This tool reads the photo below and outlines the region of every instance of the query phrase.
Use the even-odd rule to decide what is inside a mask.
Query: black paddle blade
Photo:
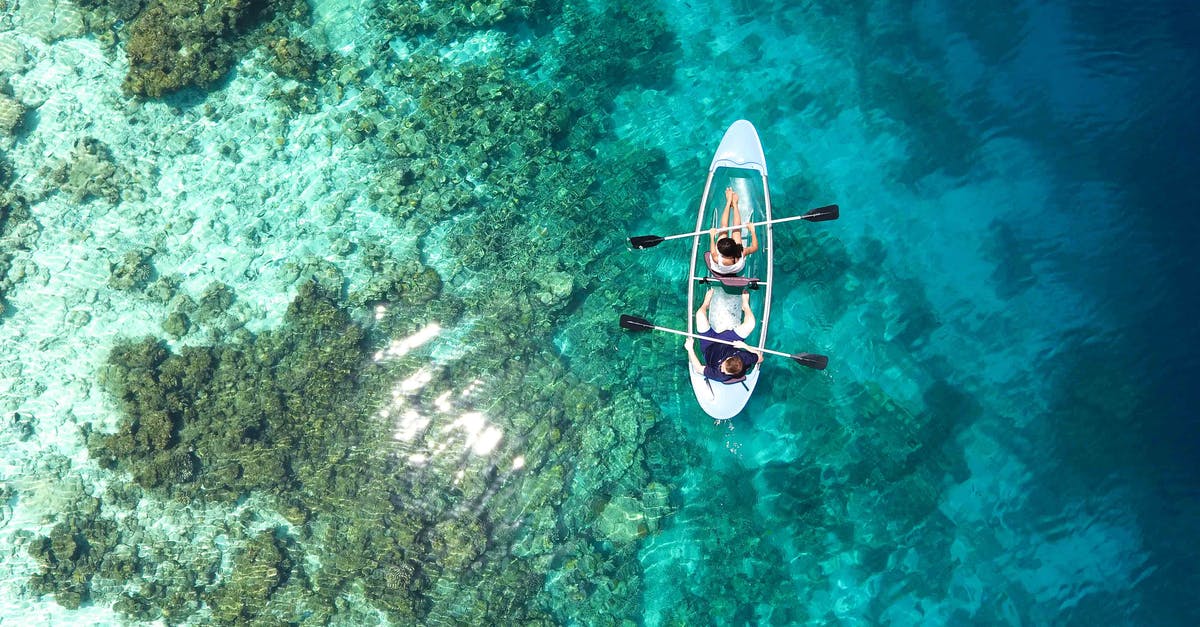
[[[839,206],[835,204],[814,209],[806,213],[803,217],[806,221],[817,222],[835,220],[839,218]]]
[[[648,320],[630,315],[622,314],[620,317],[620,326],[625,329],[636,331],[652,330],[653,326]]]
[[[644,249],[652,247],[662,242],[665,238],[654,235],[631,236],[629,239],[630,246],[634,249]]]
[[[828,357],[823,355],[807,353],[800,353],[791,357],[802,365],[818,370],[823,370],[827,367],[828,361]]]

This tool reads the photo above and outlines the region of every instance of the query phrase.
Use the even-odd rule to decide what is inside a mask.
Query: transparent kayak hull
[[[725,189],[731,187],[738,193],[741,223],[770,220],[772,216],[765,157],[757,132],[750,122],[740,119],[726,130],[711,162],[697,217],[696,232],[720,226],[725,200]],[[726,288],[717,283],[702,283],[699,279],[710,275],[704,254],[709,251],[709,236],[707,232],[693,238],[692,255],[688,280],[688,333],[696,333],[694,314],[710,288],[715,291],[709,310],[709,325],[718,331],[730,328],[741,320],[741,289]],[[760,249],[746,258],[746,264],[740,275],[760,279],[758,289],[751,290],[750,306],[757,319],[755,330],[745,340],[747,344],[761,348],[765,346],[769,321],[773,272],[771,225],[757,226]],[[745,408],[760,378],[761,365],[756,365],[741,382],[729,384],[709,380],[686,366],[699,405],[712,418],[722,420],[733,418]],[[748,246],[750,239],[748,231],[742,234]]]

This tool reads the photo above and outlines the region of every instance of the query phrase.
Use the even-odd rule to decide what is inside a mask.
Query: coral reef
[[[113,352],[104,379],[122,403],[126,417],[116,434],[89,434],[89,448],[102,465],[130,471],[140,485],[175,498],[231,501],[253,490],[275,495],[282,511],[298,525],[321,511],[335,518],[321,523],[329,534],[322,545],[327,566],[319,571],[306,591],[310,608],[333,607],[332,599],[364,572],[364,558],[382,575],[369,579],[382,606],[402,617],[413,615],[415,580],[402,587],[392,585],[401,572],[406,580],[413,579],[412,568],[402,557],[416,540],[419,527],[408,525],[380,488],[396,478],[386,479],[387,464],[380,465],[378,443],[362,440],[374,428],[362,396],[364,387],[379,386],[364,368],[366,353],[364,332],[314,283],[307,283],[290,307],[285,328],[224,347],[188,347],[175,356],[154,339],[128,344]],[[236,559],[232,576],[208,602],[219,621],[237,622],[258,616],[280,585],[308,581],[292,571],[299,567],[277,541],[262,535]],[[149,598],[125,601],[123,611],[149,616],[160,603]],[[355,517],[340,520],[336,504],[352,498],[360,504]],[[442,561],[461,567],[464,555],[444,544]],[[431,530],[427,541],[436,547],[450,530]],[[381,531],[373,522],[382,515],[394,522]],[[397,562],[378,562],[380,556],[400,556]],[[364,498],[367,490],[383,498]]]
[[[155,271],[151,261],[155,252],[152,248],[127,251],[119,262],[110,264],[110,275],[107,283],[110,288],[124,291],[139,290],[145,288],[155,276]]]
[[[363,358],[363,332],[314,283],[305,284],[289,310],[286,331],[257,336],[250,345],[220,348],[186,347],[176,356],[150,338],[116,349],[111,356],[105,380],[121,400],[127,418],[118,433],[89,440],[92,453],[103,465],[129,469],[143,486],[193,498],[230,498],[250,490],[284,493],[297,489],[295,482],[310,480],[299,460],[321,456],[332,434],[349,427],[340,407],[354,397],[353,376]]]
[[[355,305],[371,306],[383,302],[395,302],[407,306],[424,305],[440,295],[442,287],[441,278],[434,269],[424,265],[418,260],[398,261],[385,254],[382,248],[370,242],[365,247],[362,257],[364,265],[373,271],[372,277],[369,283],[356,293]]]
[[[68,193],[73,203],[82,203],[99,197],[109,203],[117,203],[121,198],[124,187],[130,184],[131,178],[127,171],[116,162],[110,149],[102,142],[92,137],[83,137],[76,142],[68,158],[53,160],[43,168],[41,173],[47,186],[43,193],[61,192]]]
[[[134,94],[155,98],[189,87],[207,88],[223,78],[241,53],[251,45],[244,37],[255,27],[274,18],[285,20],[301,19],[307,15],[307,4],[293,0],[152,0],[129,21],[126,49],[130,66],[124,87]],[[275,45],[271,48],[281,67],[302,73],[309,62],[300,55],[291,54],[290,49],[301,50],[299,45],[284,42],[281,50]]]
[[[85,494],[80,484],[68,482],[63,497],[62,520],[53,526],[48,536],[35,537],[27,546],[26,551],[38,564],[39,572],[30,578],[29,587],[35,595],[54,593],[56,602],[67,608],[76,608],[91,599],[91,582],[94,576],[105,567],[105,562],[118,540],[117,526],[101,514],[101,501]]]
[[[173,339],[177,339],[182,337],[188,333],[191,327],[191,321],[185,313],[176,311],[169,314],[162,324],[162,328],[165,333]]]
[[[367,412],[395,378],[369,363],[369,337],[318,283],[305,283],[289,310],[284,327],[225,346],[182,348],[176,355],[151,338],[128,344],[113,352],[103,378],[121,404],[125,417],[115,434],[90,433],[87,438],[93,457],[104,466],[130,472],[139,485],[170,498],[229,502],[253,491],[271,495],[288,520],[319,536],[320,570],[306,572],[279,544],[264,541],[238,558],[227,589],[204,600],[221,621],[287,614],[274,600],[281,594],[315,613],[334,606],[332,600],[349,586],[364,585],[373,603],[401,622],[444,615],[464,622],[487,620],[487,607],[502,602],[510,618],[544,619],[531,604],[543,580],[533,561],[513,564],[495,558],[516,536],[489,523],[493,514],[446,516],[460,499],[478,499],[496,489],[484,473],[480,482],[459,483],[452,474],[415,474],[389,456],[374,434],[379,427]],[[610,405],[592,388],[563,376],[561,364],[530,339],[507,340],[510,352],[531,358],[530,370],[507,368],[503,376],[517,382],[531,376],[548,378],[537,399],[525,399],[524,407],[550,416],[533,422],[527,412],[499,411],[490,417],[503,423],[511,437],[539,443],[528,454],[576,459],[586,440],[596,456],[616,449],[619,453],[604,466],[589,466],[590,480],[622,490],[641,491],[639,443],[654,416],[648,402],[629,392]],[[567,486],[561,476],[539,491],[542,507],[530,509],[526,489],[516,490],[493,506],[496,515],[514,521],[554,506],[588,511],[588,506],[563,504]],[[632,537],[595,531],[630,552],[666,509],[663,487],[649,489],[636,505],[645,515]],[[446,382],[484,376],[492,361],[471,359],[441,375]],[[154,616],[163,601],[132,596],[119,607],[132,616]],[[632,573],[597,566],[612,591],[632,591],[617,582]],[[422,299],[404,304],[402,288],[389,306],[410,313],[424,308]],[[538,556],[553,554],[555,545],[542,539]],[[337,505],[349,499],[357,504],[351,515]],[[551,439],[537,434],[550,427],[561,432]],[[366,305],[379,295],[349,297]],[[593,530],[595,513],[578,524]],[[569,428],[572,423],[592,422],[590,429]],[[376,257],[382,268],[394,268],[394,262]],[[501,388],[512,385],[501,380],[488,384]],[[529,481],[542,481],[541,473],[527,475]],[[607,416],[604,426],[592,416]],[[552,524],[543,533],[558,534]],[[596,565],[609,562],[595,555]]]
[[[234,293],[229,286],[221,282],[213,282],[207,286],[201,294],[199,302],[195,304],[194,314],[197,320],[204,321],[209,321],[226,312],[232,305],[234,301]]]
[[[640,501],[628,496],[619,496],[609,501],[603,508],[597,522],[597,531],[601,537],[616,544],[625,544],[645,536],[649,530],[644,512]]]
[[[160,275],[155,281],[146,288],[145,292],[147,296],[154,301],[163,304],[170,303],[177,295],[181,281],[179,276],[175,275]],[[190,313],[194,311],[194,302],[192,302],[192,306],[187,308],[176,306],[176,308],[184,313]],[[190,297],[184,296],[187,300],[191,301]]]
[[[8,422],[7,428],[14,432],[18,440],[23,441],[27,441],[36,434],[38,422],[37,418],[29,413],[13,412]]]
[[[293,79],[299,81],[309,81],[313,79],[322,65],[327,61],[328,56],[324,51],[317,48],[302,39],[294,37],[281,37],[269,41],[265,44],[268,51],[268,65],[281,77]]]
[[[272,595],[287,582],[296,566],[285,543],[278,538],[273,530],[265,530],[258,533],[234,558],[232,570],[227,579],[208,600],[213,609],[213,617],[222,623],[231,624],[254,620],[263,612]]]

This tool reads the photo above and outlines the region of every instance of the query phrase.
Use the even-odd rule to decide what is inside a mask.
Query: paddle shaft
[[[728,227],[722,227],[721,230],[732,230],[745,227],[745,228],[770,224],[775,224],[798,220],[811,219],[813,216],[807,215],[795,216],[772,220],[748,223],[740,225],[731,225]],[[709,230],[666,236],[662,237],[662,241],[703,235],[710,232]]]
[[[653,329],[696,339],[734,346],[735,342],[693,334],[687,332],[654,325],[648,325]],[[757,348],[755,349],[744,349],[752,352],[757,351],[794,359],[797,356],[764,348]]]

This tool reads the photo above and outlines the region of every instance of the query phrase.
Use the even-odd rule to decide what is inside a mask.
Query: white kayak
[[[711,277],[704,255],[711,246],[707,229],[720,226],[721,214],[725,204],[725,189],[731,187],[738,194],[742,223],[768,221],[772,218],[765,157],[757,132],[750,122],[740,119],[729,127],[721,141],[712,160],[700,205],[695,232],[705,232],[694,237],[688,280],[688,333],[696,333],[694,315],[709,288],[716,290],[709,308],[709,322],[712,329],[719,331],[730,329],[741,321],[741,287],[726,287]],[[758,321],[755,328],[745,342],[762,349],[766,342],[772,290],[772,225],[757,226],[760,250],[748,256],[740,277],[758,279],[758,288],[751,290],[750,306]],[[720,420],[732,418],[742,411],[750,398],[760,377],[761,363],[755,365],[741,382],[725,383],[711,380],[687,367],[697,401],[707,414]],[[743,233],[744,243],[749,246],[749,233]],[[695,350],[701,350],[699,340]]]

